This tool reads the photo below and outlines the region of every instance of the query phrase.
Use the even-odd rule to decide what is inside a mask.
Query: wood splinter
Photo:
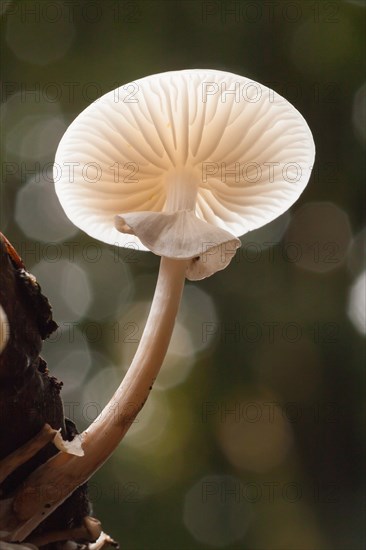
[[[26,462],[31,458],[42,448],[48,443],[53,440],[58,431],[50,427],[50,425],[46,423],[40,431],[34,437],[0,461],[0,484],[13,472],[20,466]]]

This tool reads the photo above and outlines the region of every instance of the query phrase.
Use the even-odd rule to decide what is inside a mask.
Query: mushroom
[[[310,177],[315,151],[311,133],[303,117],[289,102],[268,88],[241,76],[225,72],[205,69],[168,72],[146,77],[107,93],[84,110],[68,128],[58,147],[54,170],[56,192],[69,219],[89,235],[107,243],[152,251],[161,257],[157,285],[147,323],[134,359],[119,388],[100,415],[83,434],[84,456],[76,457],[60,452],[31,475],[15,498],[18,528],[12,535],[21,541],[48,513],[53,511],[76,487],[87,480],[101,466],[121,440],[146,400],[166,354],[182,294],[185,278],[199,280],[227,267],[240,243],[238,236],[266,224],[287,210],[301,194]],[[44,508],[42,485],[48,483],[65,488]],[[40,497],[35,503],[32,497],[35,489]]]

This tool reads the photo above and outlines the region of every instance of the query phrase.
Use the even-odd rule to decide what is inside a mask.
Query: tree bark
[[[0,355],[0,531],[10,531],[4,512],[6,502],[21,486],[31,472],[59,451],[51,442],[52,432],[45,424],[56,430],[60,430],[64,439],[72,440],[77,432],[75,425],[64,417],[62,400],[60,394],[62,383],[52,376],[45,361],[40,355],[43,340],[50,336],[58,327],[52,318],[52,309],[35,278],[27,272],[22,261],[5,237],[0,232],[0,303],[7,317],[10,331],[8,342]],[[91,513],[86,484],[79,488],[33,532],[29,540],[47,540],[46,533],[75,530],[84,525],[85,519]],[[47,543],[42,546],[42,550],[59,548],[58,543]]]

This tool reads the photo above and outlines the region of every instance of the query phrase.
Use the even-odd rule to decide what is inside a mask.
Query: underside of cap
[[[315,148],[310,130],[301,114],[285,99],[266,86],[239,75],[208,69],[194,69],[157,74],[142,78],[105,94],[86,109],[73,121],[60,142],[55,159],[54,176],[57,195],[68,217],[80,228],[90,235],[107,243],[128,246],[130,242],[126,235],[117,231],[111,221],[120,212],[166,212],[170,185],[177,178],[183,187],[192,177],[197,183],[195,214],[201,220],[238,236],[267,224],[288,209],[298,198],[308,182],[314,161]],[[145,248],[137,236],[132,235],[129,239],[141,249]],[[192,207],[181,204],[176,210]],[[189,173],[188,179],[181,176]]]
[[[224,268],[228,265],[235,254],[237,249],[241,244],[240,240],[228,232],[201,220],[190,210],[182,210],[172,213],[140,212],[132,212],[120,214],[115,217],[115,227],[120,232],[137,236],[146,247],[157,255],[171,258],[189,260],[186,275],[188,280],[201,280]]]

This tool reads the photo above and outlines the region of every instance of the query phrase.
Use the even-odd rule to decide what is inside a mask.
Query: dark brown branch
[[[51,307],[34,277],[26,271],[24,264],[6,238],[0,232],[0,303],[8,319],[10,334],[8,342],[0,355],[0,505],[6,513],[0,514],[0,531],[7,532],[11,531],[16,520],[16,512],[9,502],[32,472],[58,452],[57,448],[51,442],[56,430],[60,430],[63,439],[72,440],[77,431],[72,421],[64,418],[63,408],[60,391],[63,384],[50,374],[46,363],[40,355],[43,340],[53,333],[57,328],[57,324],[53,321]],[[84,538],[85,530],[94,520],[86,517],[90,515],[90,505],[85,484],[76,490],[70,497],[35,529],[28,540],[35,542],[45,550],[53,550],[56,546],[55,540],[73,540],[73,533],[80,535],[81,540],[87,544],[89,540],[94,540],[100,535],[100,529],[92,531]]]

